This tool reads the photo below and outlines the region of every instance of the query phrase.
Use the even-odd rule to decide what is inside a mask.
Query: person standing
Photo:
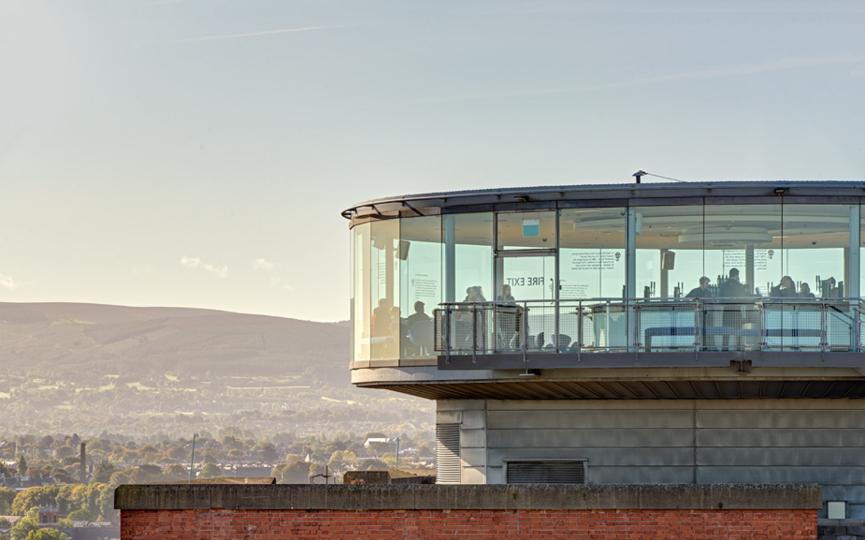
[[[496,301],[501,302],[496,305],[497,318],[496,322],[497,328],[498,348],[513,348],[512,342],[514,337],[517,332],[517,307],[514,302],[515,300],[511,293],[511,285],[503,284],[501,290],[501,294],[497,296]]]
[[[687,293],[686,298],[701,298],[712,297],[711,293],[708,289],[708,285],[710,284],[710,280],[707,276],[702,276],[699,281],[699,286],[693,289]]]
[[[725,308],[723,312],[723,325],[726,329],[723,341],[723,346],[725,350],[729,350],[732,341],[733,335],[739,333],[743,328],[744,319],[743,314],[743,308],[740,306]],[[729,278],[719,287],[719,297],[725,299],[736,299],[751,296],[747,287],[739,281],[739,270],[736,268],[732,268],[729,273]]]

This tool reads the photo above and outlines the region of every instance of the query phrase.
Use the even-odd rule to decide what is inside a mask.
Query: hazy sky
[[[338,212],[354,203],[382,196],[455,189],[629,181],[636,169],[687,179],[865,179],[865,2],[653,1],[477,1],[41,0],[0,0],[0,302],[63,301],[212,308],[320,320],[348,318],[348,228]]]

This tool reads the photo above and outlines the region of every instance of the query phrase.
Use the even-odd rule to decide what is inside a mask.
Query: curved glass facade
[[[532,333],[517,311],[511,314],[504,308],[518,302],[537,301],[536,314],[548,302],[557,302],[554,323],[549,329],[535,328],[534,334],[557,335],[566,314],[563,301],[598,299],[690,299],[733,298],[799,299],[859,297],[861,285],[859,253],[865,220],[858,205],[828,204],[706,204],[702,205],[606,207],[524,211],[456,213],[413,217],[394,217],[357,224],[352,228],[352,305],[353,361],[436,357],[433,312],[441,303],[496,302],[496,313],[481,321],[467,312],[456,316],[468,324],[488,326],[480,333],[489,337],[483,348],[520,347],[514,336]],[[601,330],[593,330],[598,344],[607,339]],[[731,326],[718,318],[717,328]],[[612,315],[604,323],[613,325]]]

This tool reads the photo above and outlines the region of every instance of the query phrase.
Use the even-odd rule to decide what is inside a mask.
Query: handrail
[[[440,340],[447,364],[452,354],[471,354],[474,364],[485,354],[506,353],[520,354],[527,363],[531,352],[574,353],[581,362],[583,352],[633,352],[638,355],[645,352],[666,351],[756,350],[767,351],[865,351],[861,339],[865,299],[854,297],[830,298],[708,297],[704,298],[602,298],[580,299],[496,300],[477,302],[443,302],[436,310]]]

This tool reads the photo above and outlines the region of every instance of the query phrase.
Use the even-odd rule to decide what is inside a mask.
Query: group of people
[[[405,318],[401,317],[400,308],[392,305],[391,301],[386,298],[379,299],[379,305],[373,311],[371,319],[370,334],[372,338],[372,359],[396,357],[396,351],[400,352],[399,356],[417,356],[420,352],[420,348],[410,342],[409,333],[412,327],[417,323],[431,320],[430,316],[425,313],[425,303],[417,300],[413,305],[414,313]]]
[[[755,296],[747,286],[740,281],[740,271],[736,268],[732,268],[729,273],[729,277],[717,288],[717,295],[710,288],[711,280],[704,276],[700,278],[699,285],[686,294],[686,298],[707,298],[716,296],[720,298],[738,298]],[[786,298],[815,298],[808,284],[803,282],[797,292],[796,284],[790,276],[783,276],[779,284],[770,289],[769,297]]]

